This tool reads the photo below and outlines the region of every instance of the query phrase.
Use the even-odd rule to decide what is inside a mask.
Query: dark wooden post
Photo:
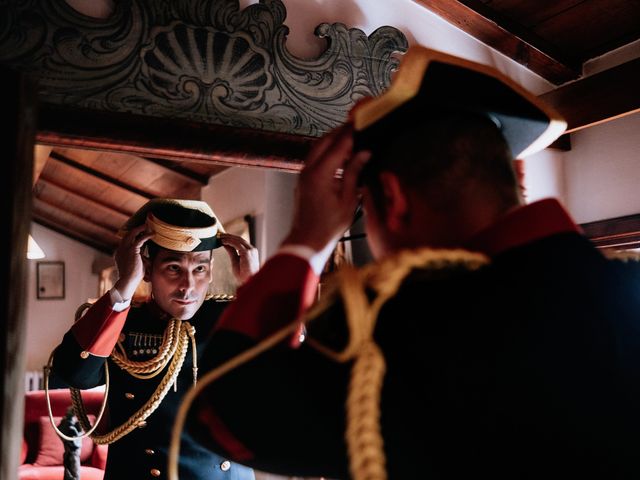
[[[0,368],[3,389],[0,398],[0,479],[16,480],[23,425],[24,391],[23,373],[25,360],[24,351],[25,342],[27,270],[26,250],[31,220],[33,155],[36,122],[36,97],[34,85],[18,73],[0,67],[0,115],[5,118],[0,122],[0,150],[2,154],[0,177],[0,190],[2,197],[0,211],[6,243],[0,251]]]

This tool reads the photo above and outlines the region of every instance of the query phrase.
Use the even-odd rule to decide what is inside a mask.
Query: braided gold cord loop
[[[148,418],[159,406],[171,387],[176,381],[181,369],[188,347],[189,341],[193,341],[193,346],[195,351],[195,328],[190,325],[189,322],[182,322],[175,352],[168,369],[165,375],[152,396],[148,399],[146,403],[125,422],[111,431],[103,435],[91,435],[91,437],[96,444],[109,444],[118,440],[137,428],[140,423]],[[81,401],[76,402],[79,396],[72,396],[74,408],[75,409],[83,427],[82,422],[87,419],[84,407]]]
[[[355,479],[362,480],[383,480],[387,479],[383,449],[383,442],[380,427],[380,408],[379,399],[381,394],[386,365],[383,354],[374,342],[367,342],[362,348],[355,361],[352,370],[347,401],[347,422],[346,435],[350,464],[350,469]]]
[[[334,352],[310,337],[306,342],[339,363],[355,359],[352,369],[346,406],[347,414],[347,426],[345,434],[348,449],[351,475],[354,480],[386,480],[386,460],[380,426],[380,401],[386,364],[383,353],[376,344],[373,335],[380,309],[397,291],[408,274],[415,268],[425,268],[434,270],[461,266],[472,271],[488,263],[488,258],[484,255],[463,250],[444,250],[423,249],[402,252],[379,263],[357,270],[351,267],[345,267],[337,274],[336,285],[319,305],[310,312],[308,320],[314,319],[333,303],[339,295],[344,305],[345,317],[349,330],[348,343],[341,352]],[[372,290],[377,294],[370,302],[365,290]]]
[[[76,437],[68,436],[58,429],[55,423],[52,411],[49,392],[49,379],[55,351],[55,349],[51,354],[46,365],[43,370],[45,396],[48,414],[50,423],[57,435],[61,438],[68,441],[74,441],[92,435],[100,422],[106,409],[107,399],[110,383],[109,371],[107,361],[105,358],[105,394],[94,426],[91,426],[85,411],[79,413],[74,409],[83,429],[83,433]],[[78,396],[82,402],[79,390],[71,389],[72,404],[73,402],[74,394]]]

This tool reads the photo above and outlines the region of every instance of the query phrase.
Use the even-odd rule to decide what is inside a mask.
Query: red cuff
[[[297,320],[315,300],[319,278],[306,260],[291,254],[279,254],[270,259],[258,273],[252,277],[250,281],[238,290],[237,298],[221,317],[217,330],[235,331],[258,341]]]
[[[72,333],[83,350],[97,356],[106,357],[110,355],[118,340],[128,314],[129,308],[121,312],[116,312],[112,309],[111,300],[108,293],[100,298],[95,304],[91,306],[84,316],[79,319],[71,328]]]

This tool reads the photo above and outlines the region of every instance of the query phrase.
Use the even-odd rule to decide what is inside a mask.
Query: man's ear
[[[390,172],[380,172],[380,180],[383,192],[385,205],[385,225],[390,232],[397,232],[401,231],[405,228],[407,216],[409,209],[409,203],[408,198],[403,189],[399,178],[394,174]]]
[[[142,255],[144,256],[141,257],[143,262],[144,272],[143,280],[146,282],[150,282],[151,280],[152,261],[146,256]]]

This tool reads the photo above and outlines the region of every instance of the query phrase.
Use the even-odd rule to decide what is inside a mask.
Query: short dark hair
[[[403,187],[415,191],[434,209],[445,211],[456,208],[460,189],[470,181],[480,182],[489,187],[506,209],[518,202],[517,180],[513,168],[513,160],[509,147],[496,125],[486,115],[466,112],[444,112],[429,119],[422,120],[393,135],[386,141],[379,141],[373,149],[371,159],[363,171],[361,181],[370,191],[377,210],[384,214],[384,199],[379,177],[380,172],[389,171],[397,175]]]
[[[169,250],[161,246],[150,240],[145,243],[146,251],[146,256],[152,263],[160,250]],[[213,250],[208,250],[210,253],[210,258],[214,257],[213,256]],[[191,253],[189,252],[177,252],[180,253]]]

